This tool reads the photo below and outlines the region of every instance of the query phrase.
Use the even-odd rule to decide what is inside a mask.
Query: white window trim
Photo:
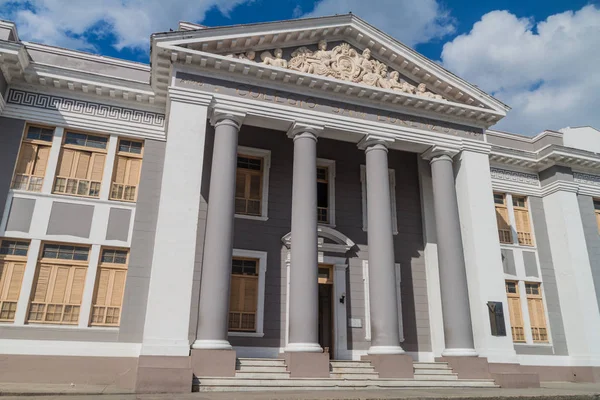
[[[265,288],[267,264],[267,252],[241,249],[233,249],[232,256],[235,257],[254,258],[259,260],[259,264],[258,268],[259,272],[258,279],[258,294],[256,320],[256,332],[228,332],[228,336],[253,337],[264,337],[264,315],[265,293]]]
[[[368,260],[362,260],[363,274],[363,282],[365,305],[365,321],[364,325],[365,329],[365,340],[370,341],[371,339],[370,307],[369,275]],[[397,308],[399,327],[398,326],[400,343],[405,341],[404,335],[402,313],[401,284],[401,267],[399,263],[395,263],[395,274],[397,302]]]
[[[396,197],[395,169],[389,169],[390,194],[391,204],[392,224],[393,234],[397,235],[398,233],[397,206]],[[362,219],[363,231],[367,232],[368,230],[367,198],[366,165],[360,165],[360,174],[362,198]]]
[[[264,221],[268,221],[268,204],[269,182],[269,177],[271,161],[271,151],[263,149],[242,146],[238,146],[237,150],[237,154],[259,157],[263,158],[262,187],[261,210],[261,216],[256,216],[235,214],[235,218]]]
[[[335,160],[317,158],[317,167],[328,167],[328,203],[329,223],[325,224],[319,224],[335,228],[336,224],[335,223],[335,176],[336,178]]]

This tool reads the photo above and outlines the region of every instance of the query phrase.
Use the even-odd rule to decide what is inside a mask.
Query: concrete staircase
[[[236,365],[236,376],[228,378],[208,377],[194,377],[193,387],[195,391],[207,392],[220,391],[262,391],[338,389],[350,390],[355,389],[402,388],[462,387],[492,388],[497,387],[493,380],[460,380],[447,363],[432,363],[414,362],[414,379],[381,379],[369,361],[343,361],[331,360],[330,365],[330,378],[291,378],[284,359],[239,358]]]

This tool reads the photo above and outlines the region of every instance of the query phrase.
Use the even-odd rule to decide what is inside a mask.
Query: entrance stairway
[[[355,389],[420,387],[424,388],[441,387],[465,387],[488,388],[499,387],[490,379],[475,379],[463,380],[458,377],[446,363],[436,363],[414,362],[414,379],[381,379],[369,361],[330,361],[330,378],[291,378],[284,359],[250,358],[238,358],[236,366],[236,376],[228,378],[210,377],[194,377],[193,387],[195,391],[207,392],[218,391],[254,391],[340,389],[350,390]]]

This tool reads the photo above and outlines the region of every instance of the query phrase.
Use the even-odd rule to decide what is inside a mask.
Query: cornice
[[[579,189],[579,185],[577,183],[563,180],[560,180],[553,182],[546,185],[541,188],[541,192],[544,197],[552,194],[558,192],[564,192],[577,193]]]
[[[600,170],[600,155],[592,152],[551,144],[535,152],[513,149],[492,145],[490,160],[495,163],[508,166],[515,166],[528,169],[535,171],[540,171],[554,165],[562,165],[577,169]]]

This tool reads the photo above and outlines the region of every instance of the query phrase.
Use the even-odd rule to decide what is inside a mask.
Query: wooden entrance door
[[[330,358],[334,359],[334,328],[333,319],[334,315],[333,310],[333,266],[329,265],[319,265],[319,272],[318,276],[319,286],[319,311],[319,343],[326,353],[329,353]]]

